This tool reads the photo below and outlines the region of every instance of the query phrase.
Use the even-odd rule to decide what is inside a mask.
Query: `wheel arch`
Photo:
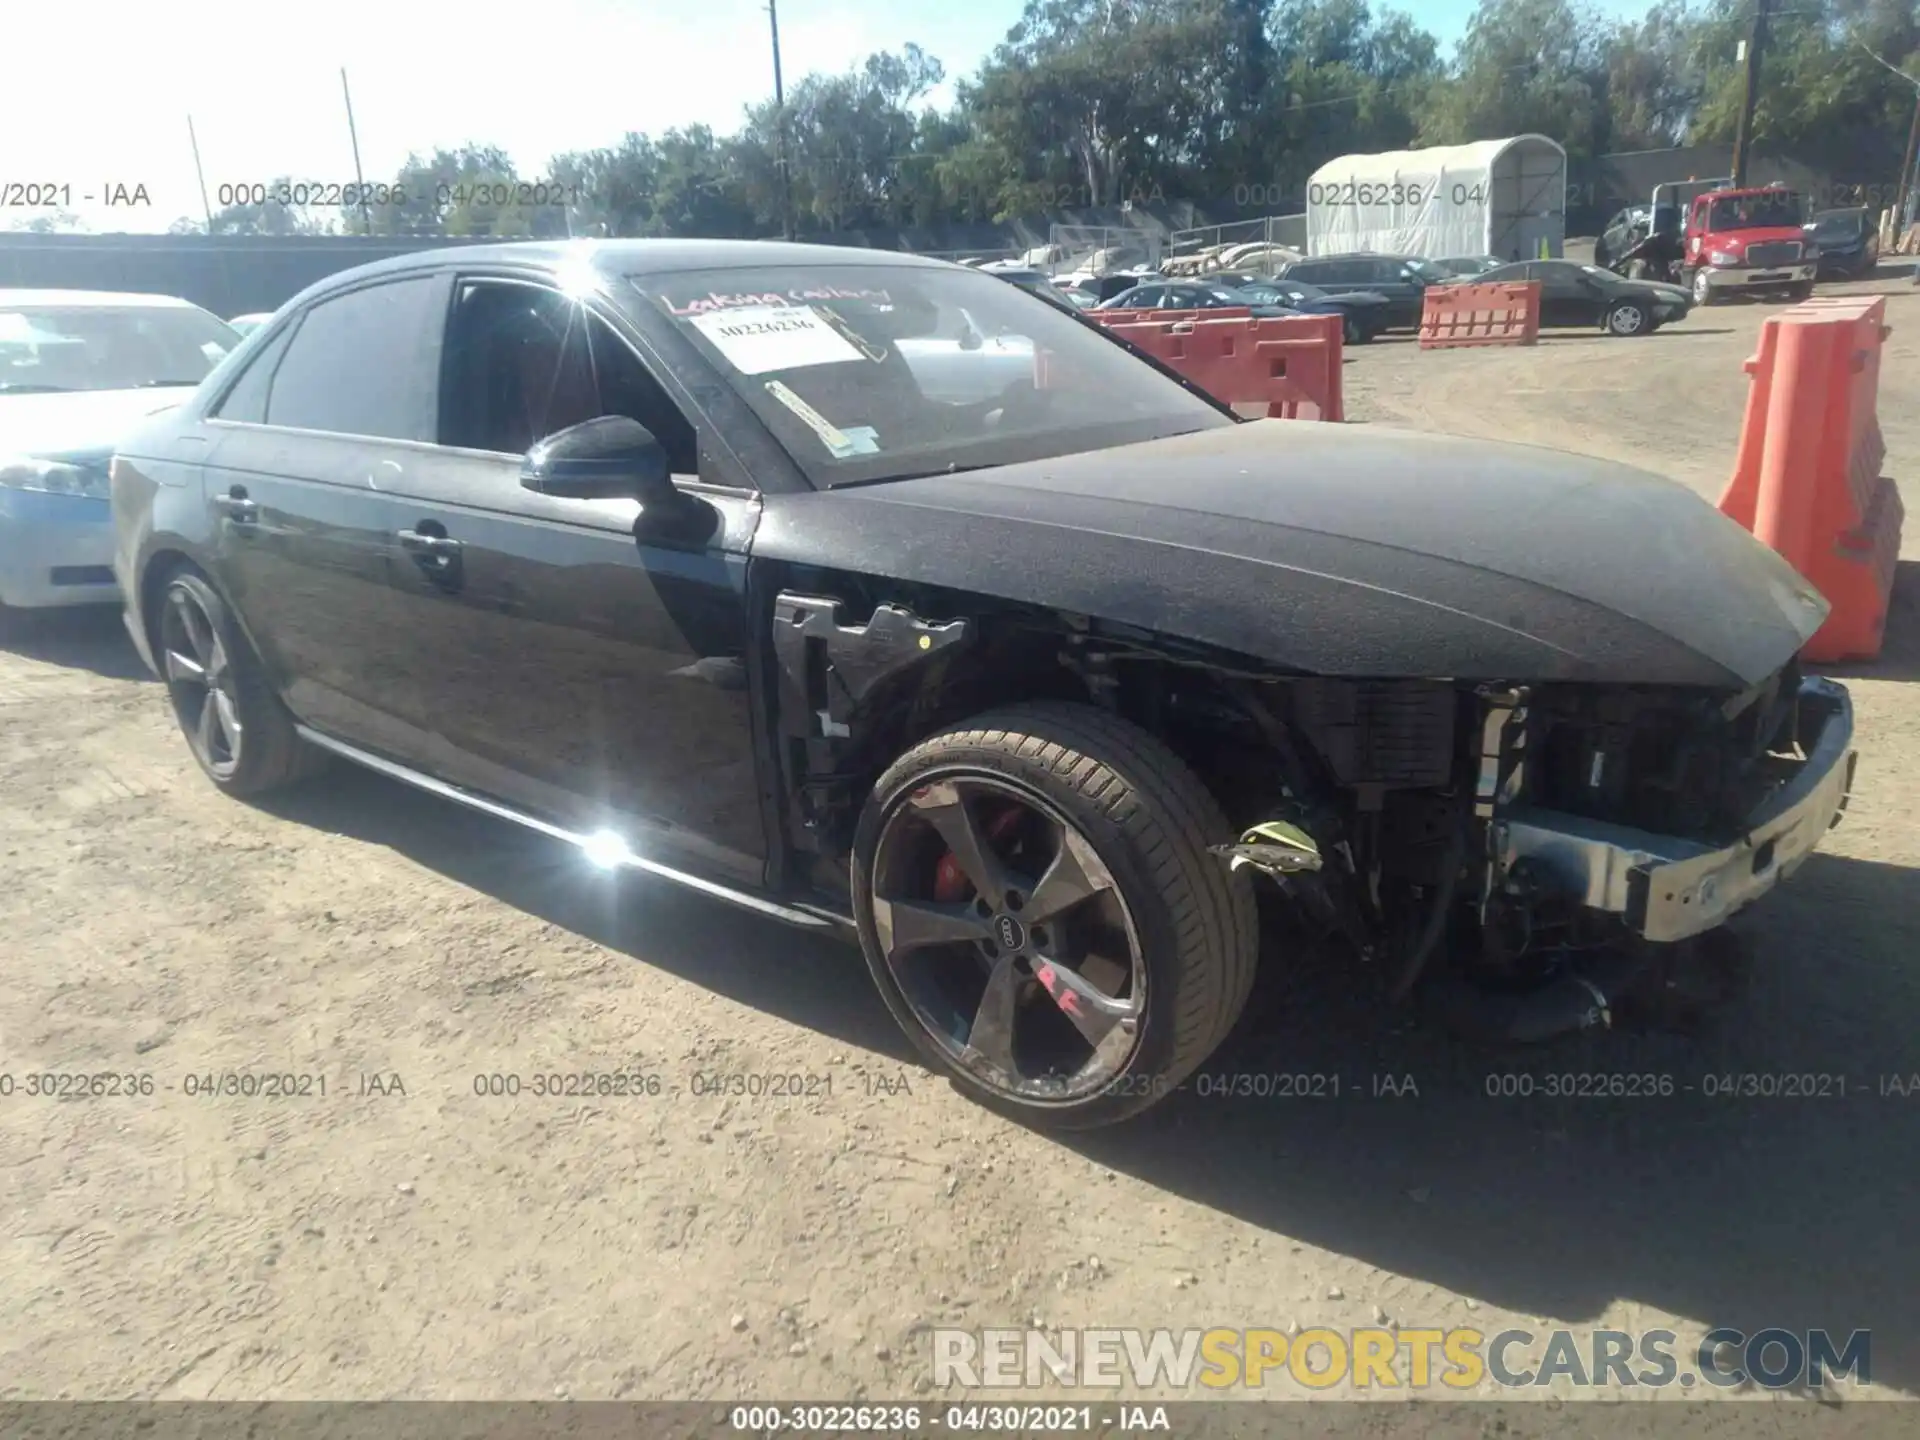
[[[872,786],[899,756],[938,731],[995,708],[1036,700],[1081,704],[1130,720],[1169,746],[1232,817],[1265,798],[1237,777],[1257,771],[1265,743],[1233,692],[1236,676],[1287,678],[1273,667],[1080,615],[854,573],[792,570],[780,575],[767,596],[772,658],[767,706],[783,841],[819,882],[844,885],[859,810]]]

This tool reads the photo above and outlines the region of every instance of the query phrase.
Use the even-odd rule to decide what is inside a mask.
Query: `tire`
[[[1359,345],[1368,343],[1373,337],[1366,327],[1354,316],[1348,315],[1343,320],[1343,345]]]
[[[325,754],[299,740],[292,717],[267,682],[263,667],[221,596],[201,573],[186,568],[168,579],[154,621],[157,640],[155,657],[178,723],[197,764],[218,789],[236,797],[260,795],[296,782],[325,767]]]
[[[857,825],[852,863],[854,909],[870,971],[894,1017],[926,1058],[971,1099],[1025,1124],[1083,1130],[1129,1119],[1178,1088],[1226,1038],[1247,1003],[1257,959],[1257,915],[1251,885],[1206,848],[1233,838],[1218,804],[1181,760],[1147,732],[1101,711],[1074,704],[1032,703],[992,710],[927,738],[903,754],[877,781]],[[1059,1039],[1065,1068],[1047,1061],[1028,1074],[1037,1040]],[[981,840],[988,858],[962,865],[958,852]],[[1100,939],[1104,957],[1088,943],[1076,957],[1076,926]],[[962,871],[958,904],[938,888]],[[985,899],[1001,878],[1008,881],[999,907]],[[982,1023],[1002,996],[1004,1024]],[[971,871],[984,865],[988,886],[975,883]]]
[[[1702,268],[1688,275],[1686,281],[1695,305],[1702,308],[1713,305],[1716,301],[1715,291],[1708,282],[1707,272]]]
[[[1651,333],[1654,323],[1650,308],[1640,301],[1625,300],[1612,304],[1602,316],[1602,328],[1610,335],[1618,337],[1632,337]]]
[[[1786,292],[1792,303],[1799,303],[1811,298],[1815,292],[1815,284],[1811,282],[1806,282],[1790,286]]]

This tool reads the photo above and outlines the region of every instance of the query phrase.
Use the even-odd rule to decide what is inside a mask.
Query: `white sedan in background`
[[[178,405],[241,340],[240,334],[215,316],[178,298],[110,292],[0,289],[0,606],[24,609],[115,601],[120,596],[111,568],[113,549],[108,474],[112,453],[123,432],[143,417]]]

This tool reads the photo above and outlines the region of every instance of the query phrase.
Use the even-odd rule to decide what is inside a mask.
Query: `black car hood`
[[[1546,449],[1365,426],[1269,420],[987,470],[799,495],[768,495],[754,557],[850,570],[1071,611],[1325,675],[1629,682],[1742,688],[1764,679],[1791,657],[1825,618],[1827,606],[1788,564],[1689,490],[1644,471]]]

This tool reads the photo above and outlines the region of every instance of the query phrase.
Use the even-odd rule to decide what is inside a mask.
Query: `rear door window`
[[[308,309],[272,377],[265,414],[269,425],[383,439],[426,442],[433,439],[443,287],[440,277],[428,274],[369,286],[318,302]]]

